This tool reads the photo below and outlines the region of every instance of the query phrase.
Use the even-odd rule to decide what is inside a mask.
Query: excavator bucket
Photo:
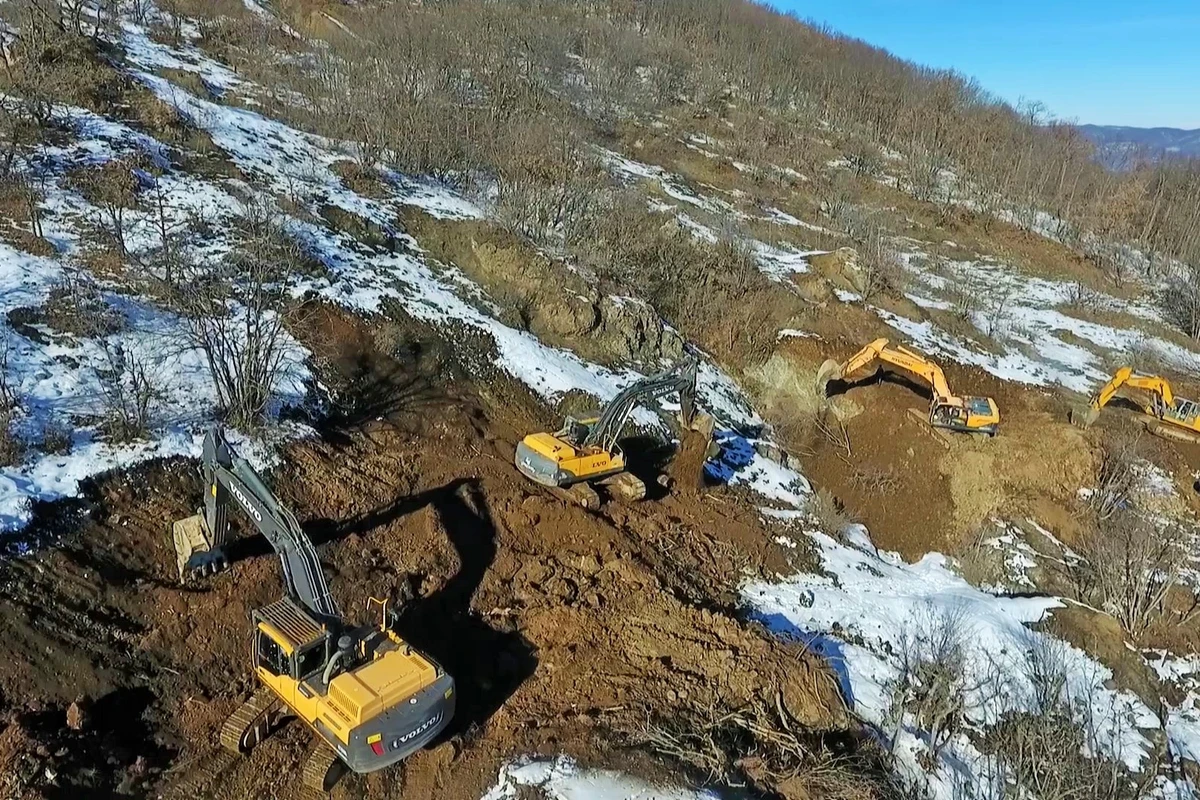
[[[1090,427],[1099,418],[1099,412],[1089,404],[1079,404],[1072,407],[1069,412],[1069,417],[1072,424],[1085,429]]]
[[[818,395],[823,399],[826,395],[826,388],[828,383],[833,380],[839,380],[843,377],[840,363],[830,359],[822,363],[817,372],[816,385]]]
[[[202,515],[198,514],[173,522],[172,535],[176,555],[178,572],[181,583],[196,575],[217,573],[228,567],[228,561],[222,550],[213,550],[211,537]]]

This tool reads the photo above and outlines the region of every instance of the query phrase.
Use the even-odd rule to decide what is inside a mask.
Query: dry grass
[[[340,160],[331,165],[331,171],[338,175],[349,189],[365,197],[377,199],[386,198],[389,194],[388,190],[377,170],[366,167],[357,161],[349,160]]]

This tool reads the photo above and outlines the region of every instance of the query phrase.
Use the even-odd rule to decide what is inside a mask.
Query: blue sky
[[[1043,101],[1059,117],[1085,123],[1200,128],[1200,0],[838,0],[771,0],[770,4],[884,48],[905,59],[934,67],[947,67],[977,78],[986,89],[1012,102],[1024,97]]]

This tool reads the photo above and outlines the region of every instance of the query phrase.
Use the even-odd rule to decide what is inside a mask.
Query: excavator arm
[[[1133,373],[1132,369],[1128,367],[1121,367],[1114,375],[1090,400],[1090,406],[1095,412],[1099,412],[1117,393],[1124,384],[1128,382]]]
[[[678,393],[680,397],[682,420],[685,426],[690,425],[696,414],[695,404],[698,362],[694,357],[688,357],[664,372],[634,383],[617,394],[604,409],[595,423],[590,426],[588,433],[581,444],[582,448],[601,448],[609,452],[615,446],[625,425],[635,408],[641,405],[651,403],[663,397]]]
[[[210,571],[225,565],[224,548],[230,538],[229,505],[238,505],[279,556],[287,595],[303,606],[319,620],[332,623],[340,620],[340,613],[330,593],[315,547],[290,510],[281,505],[256,471],[231,449],[220,428],[213,426],[206,435],[203,447],[201,469],[207,488],[202,514],[176,523],[175,541],[181,580],[198,571]],[[191,527],[191,531],[179,531],[180,526]],[[201,541],[195,542],[198,531]]]
[[[953,395],[943,372],[940,367],[918,354],[901,346],[890,348],[888,339],[880,338],[870,343],[840,365],[830,361],[822,366],[818,379],[818,384],[822,395],[830,380],[842,380],[877,362],[889,364],[917,376],[930,385],[936,401],[961,405],[961,400]]]

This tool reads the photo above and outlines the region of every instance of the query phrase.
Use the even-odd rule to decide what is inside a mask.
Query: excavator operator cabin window
[[[295,677],[298,679],[302,679],[322,669],[325,663],[325,651],[324,644],[322,643],[301,652],[297,655],[297,673]]]
[[[287,658],[279,644],[264,632],[260,630],[258,634],[258,662],[260,666],[268,670],[274,675],[286,675],[289,671]]]

